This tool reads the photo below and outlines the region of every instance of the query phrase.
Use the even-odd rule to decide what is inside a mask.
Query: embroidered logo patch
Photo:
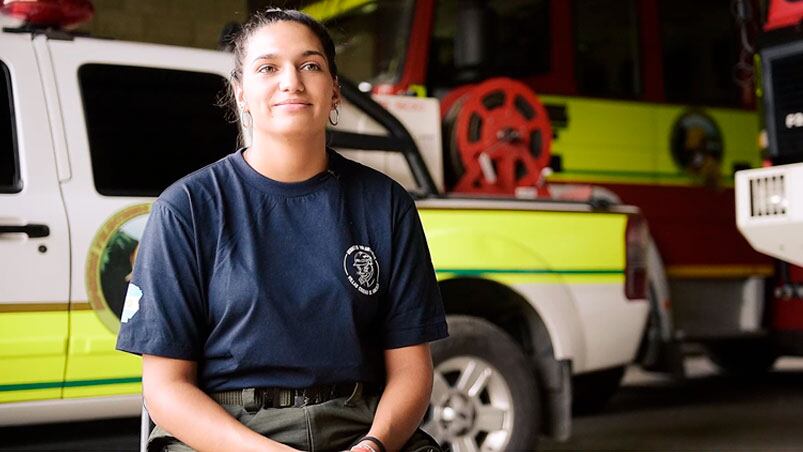
[[[360,292],[366,295],[372,295],[378,291],[379,287],[379,267],[377,259],[370,247],[362,245],[355,245],[347,249],[344,260],[344,270],[350,283]]]
[[[121,322],[126,323],[139,309],[139,303],[143,294],[140,288],[134,284],[130,282],[126,295],[121,317]]]

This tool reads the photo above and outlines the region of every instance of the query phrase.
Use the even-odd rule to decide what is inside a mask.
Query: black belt
[[[327,385],[320,385],[307,388],[249,388],[210,393],[210,397],[220,404],[240,405],[250,411],[260,408],[272,408],[303,407],[309,405],[319,404],[333,399],[355,395],[370,394],[378,393],[374,385],[358,382]]]

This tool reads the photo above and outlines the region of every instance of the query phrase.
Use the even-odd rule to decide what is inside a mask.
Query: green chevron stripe
[[[137,383],[141,382],[141,377],[127,377],[123,378],[102,379],[92,380],[83,380],[48,382],[0,385],[0,392],[41,389],[46,389],[66,387],[80,387],[106,385],[118,384]]]

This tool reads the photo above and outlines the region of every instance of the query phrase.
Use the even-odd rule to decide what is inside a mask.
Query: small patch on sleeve
[[[140,288],[134,284],[130,282],[126,295],[121,317],[121,322],[126,323],[139,310],[139,303],[143,294]]]

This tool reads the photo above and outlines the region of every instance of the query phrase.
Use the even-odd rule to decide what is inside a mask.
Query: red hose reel
[[[520,187],[535,188],[539,196],[549,196],[548,191],[542,177],[542,170],[549,165],[552,130],[546,110],[533,91],[521,82],[506,78],[493,78],[474,86],[464,87],[443,101],[450,156],[457,181],[452,191],[457,192],[499,194],[515,194]]]

